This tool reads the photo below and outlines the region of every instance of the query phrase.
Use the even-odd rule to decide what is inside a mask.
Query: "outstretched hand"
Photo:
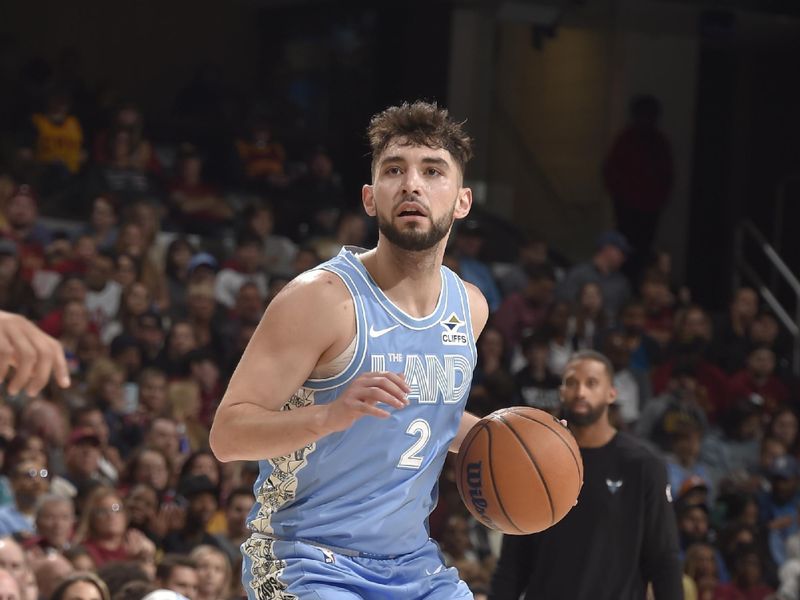
[[[410,390],[401,374],[389,372],[367,372],[357,377],[337,399],[326,407],[323,423],[324,430],[328,432],[342,431],[350,427],[354,422],[362,417],[369,415],[381,418],[388,418],[390,413],[377,405],[381,404],[400,409],[405,408],[408,404],[407,395]]]
[[[45,333],[29,320],[17,314],[0,311],[0,381],[4,381],[13,367],[14,373],[7,385],[7,391],[14,396],[24,389],[28,396],[34,396],[39,393],[53,375],[57,383],[63,388],[69,387],[70,379],[63,349],[58,341]]]

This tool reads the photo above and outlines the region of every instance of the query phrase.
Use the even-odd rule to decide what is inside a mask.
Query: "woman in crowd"
[[[112,488],[101,486],[92,491],[84,505],[80,522],[76,534],[76,541],[85,548],[98,568],[111,561],[135,560],[144,563],[152,563],[155,558],[156,547],[142,532],[129,528],[127,511],[125,509],[122,497]]]

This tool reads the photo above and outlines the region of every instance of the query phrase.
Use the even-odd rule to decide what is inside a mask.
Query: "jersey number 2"
[[[417,455],[426,445],[431,438],[431,431],[429,423],[423,419],[417,419],[412,421],[406,431],[407,435],[420,437],[402,454],[397,467],[411,469],[419,469],[425,457]]]

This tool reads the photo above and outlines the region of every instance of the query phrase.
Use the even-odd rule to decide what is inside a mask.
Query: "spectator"
[[[58,337],[59,341],[69,356],[73,357],[77,356],[78,346],[80,342],[91,330],[91,324],[89,318],[89,312],[85,304],[75,301],[70,301],[64,305],[62,320],[61,331]]]
[[[167,409],[167,378],[163,371],[153,368],[146,368],[138,376],[138,394],[137,411],[131,420],[140,426],[140,434],[144,433],[143,429],[149,426],[153,419],[165,414]]]
[[[27,600],[23,597],[19,581],[5,568],[0,566],[0,600]]]
[[[39,556],[54,552],[62,553],[72,547],[71,540],[76,520],[74,504],[71,499],[53,494],[49,494],[40,498],[37,507],[35,519],[36,535],[28,540],[25,545],[29,556]]]
[[[2,569],[16,580],[21,590],[25,587],[26,580],[30,572],[29,565],[25,553],[19,544],[10,536],[0,537],[0,569]]]
[[[659,271],[651,270],[644,277],[639,287],[641,301],[645,309],[646,316],[644,331],[659,343],[662,348],[668,345],[672,337],[675,299],[669,287],[669,282],[665,275]]]
[[[691,420],[687,420],[676,427],[670,437],[670,452],[666,458],[669,483],[673,494],[677,495],[683,491],[685,483],[695,486],[703,484],[708,491],[711,487],[711,480],[706,468],[699,460],[700,451],[703,432],[699,425]]]
[[[243,216],[244,230],[258,236],[262,242],[262,248],[263,266],[268,274],[279,273],[285,273],[291,270],[291,264],[297,252],[297,247],[289,238],[275,233],[275,211],[271,203],[250,204],[245,210]]]
[[[164,348],[156,363],[168,376],[177,377],[184,377],[188,375],[188,356],[190,352],[196,349],[198,345],[194,327],[188,320],[175,320],[167,335]]]
[[[794,455],[797,455],[798,441],[798,416],[796,410],[790,406],[784,406],[777,409],[771,416],[766,429],[766,437],[773,437],[778,440],[785,446],[786,450]]]
[[[53,592],[49,600],[71,600],[75,598],[94,600],[111,600],[111,595],[108,587],[103,580],[94,573],[84,572],[78,572],[68,576],[59,584]]]
[[[553,269],[557,280],[563,279],[564,273],[562,269],[556,267],[551,257],[551,252],[546,241],[537,235],[527,235],[520,245],[516,261],[505,267],[494,267],[499,273],[499,283],[503,296],[507,296],[513,293],[520,292],[525,288],[527,281],[527,269],[550,265]]]
[[[186,304],[186,289],[188,285],[190,260],[195,253],[195,249],[186,237],[176,237],[167,247],[165,258],[165,274],[169,300],[170,312],[172,316],[177,317],[185,314]]]
[[[568,327],[573,347],[578,350],[595,349],[600,332],[606,330],[607,322],[603,304],[602,291],[597,283],[589,282],[582,286],[574,312],[570,317]]]
[[[623,307],[619,316],[620,329],[625,337],[625,342],[631,353],[631,367],[649,372],[661,359],[661,350],[657,342],[644,331],[646,316],[644,306],[640,301],[632,300]]]
[[[95,571],[95,564],[87,550],[83,547],[77,544],[64,551],[64,555],[73,565],[76,571]]]
[[[140,484],[145,484],[155,489],[162,500],[169,490],[172,473],[172,460],[159,448],[149,446],[145,444],[134,451],[128,462],[128,468],[124,480],[129,489]],[[154,438],[153,434],[149,431],[149,438]],[[158,419],[154,423],[162,422],[162,419]]]
[[[266,296],[268,285],[267,277],[261,270],[261,242],[258,237],[251,234],[241,234],[238,239],[234,256],[217,275],[215,286],[215,296],[218,302],[229,308],[234,307],[236,295],[242,284],[249,281],[257,285],[262,295]]]
[[[105,481],[99,473],[99,462],[101,455],[101,440],[91,428],[76,428],[70,434],[65,453],[65,471],[53,483],[53,492],[68,498],[74,498],[85,495],[88,490]]]
[[[777,366],[776,371],[780,376],[788,375],[790,371],[789,362],[790,350],[787,337],[783,333],[777,320],[774,315],[768,312],[762,312],[755,318],[751,324],[749,332],[749,338],[751,347],[763,347],[771,349],[775,353]]]
[[[704,542],[699,542],[690,545],[685,551],[684,572],[695,582],[698,592],[698,600],[713,600],[713,593],[719,582],[719,578],[717,570],[717,554],[712,544]]]
[[[250,124],[246,135],[236,140],[235,145],[245,182],[257,189],[265,187],[282,187],[286,184],[285,167],[286,154],[282,145],[273,139],[272,128],[266,119],[258,117],[252,120]]]
[[[190,450],[197,450],[207,447],[209,431],[207,427],[202,424],[200,419],[201,407],[200,387],[195,381],[176,381],[169,384],[167,394],[170,407],[170,416],[176,422],[182,438]]]
[[[179,485],[179,493],[187,500],[186,517],[184,525],[181,530],[169,533],[164,540],[162,547],[167,552],[187,553],[200,544],[217,545],[215,538],[206,532],[206,527],[218,509],[218,500],[219,490],[206,475],[192,475],[184,479]]]
[[[49,599],[61,583],[75,571],[74,567],[64,556],[59,553],[50,553],[34,559],[31,562],[31,569],[35,578],[40,598]]]
[[[733,558],[732,573],[732,580],[728,583],[720,584],[715,591],[714,600],[738,600],[742,598],[749,600],[765,600],[775,591],[766,584],[763,578],[764,566],[757,547],[745,545],[737,549]]]
[[[18,313],[30,318],[35,319],[39,316],[37,307],[38,303],[31,284],[23,279],[20,269],[21,268],[18,245],[10,239],[0,238],[0,310]]]
[[[769,469],[768,474],[771,486],[771,491],[759,491],[757,495],[760,522],[766,524],[769,534],[769,547],[772,558],[777,565],[783,564],[786,560],[786,541],[800,531],[797,521],[797,512],[800,505],[800,495],[797,490],[800,483],[800,468],[795,457],[785,455],[775,459]]]
[[[139,198],[151,195],[156,191],[156,183],[136,156],[135,140],[129,131],[120,129],[113,132],[108,139],[107,150],[108,160],[101,164],[96,165],[90,173],[89,183],[87,185],[89,192],[96,195],[110,193],[121,203],[127,203],[135,201]]]
[[[198,582],[196,594],[192,600],[228,600],[232,575],[231,565],[226,554],[215,546],[202,545],[193,549],[189,556],[196,563],[197,577]]]
[[[133,257],[139,264],[138,279],[147,286],[154,304],[154,308],[159,311],[167,311],[169,299],[165,277],[160,267],[161,257],[154,258],[153,254],[160,254],[155,246],[155,237],[156,231],[152,231],[153,223],[156,218],[153,213],[155,209],[149,202],[138,202],[133,207],[132,212],[133,218],[121,226],[116,248],[117,254],[127,254]]]
[[[306,162],[307,170],[291,186],[291,208],[287,209],[292,234],[299,232],[306,226],[314,236],[333,234],[340,216],[350,208],[346,202],[340,176],[334,169],[334,165],[330,153],[321,147],[315,147]]]
[[[85,157],[85,151],[83,147],[84,137],[80,122],[77,117],[71,114],[71,102],[69,96],[62,91],[55,91],[48,97],[46,112],[34,114],[31,119],[35,134],[35,161],[48,168],[48,178],[54,178],[53,184],[63,183],[68,177],[77,174]]]
[[[776,360],[774,352],[770,349],[765,347],[755,347],[748,353],[746,361],[746,368],[731,377],[729,387],[731,394],[738,397],[744,397],[752,395],[759,395],[763,402],[763,409],[767,415],[774,413],[780,405],[787,403],[790,399],[790,391],[775,374]]]
[[[111,159],[108,140],[114,136],[117,131],[124,131],[129,135],[131,149],[130,163],[138,169],[148,172],[156,176],[160,175],[162,168],[158,157],[151,144],[144,135],[144,120],[141,111],[137,105],[131,102],[124,102],[115,112],[110,129],[102,131],[96,136],[93,145],[93,159],[95,163],[100,165],[107,164]]]
[[[478,356],[477,363],[472,375],[472,384],[468,402],[469,410],[477,414],[484,415],[509,405],[514,395],[514,383],[509,368],[509,353],[506,343],[499,331],[491,326],[487,326],[484,330],[478,342]]]
[[[142,366],[146,368],[155,368],[162,352],[165,340],[165,333],[161,316],[153,310],[149,310],[138,316],[136,326],[133,333],[134,337],[137,341],[142,355]]]
[[[580,291],[584,284],[590,282],[597,283],[601,290],[604,301],[604,306],[609,323],[614,323],[617,316],[622,308],[631,297],[630,284],[620,270],[631,250],[631,246],[623,235],[615,231],[606,231],[598,238],[596,250],[590,261],[580,263],[572,267],[567,273],[564,280],[559,284],[557,291],[558,298],[573,303],[577,302]]]
[[[186,318],[192,325],[197,348],[207,349],[218,356],[224,354],[224,345],[222,335],[222,310],[217,310],[218,306],[215,300],[214,289],[210,283],[194,283],[189,286],[187,293],[187,313]]]
[[[146,535],[156,546],[160,546],[162,540],[172,523],[169,513],[174,511],[168,511],[166,505],[160,507],[158,491],[151,485],[144,483],[136,483],[130,488],[125,498],[125,507],[129,516],[129,526],[136,529]]]
[[[485,240],[485,233],[481,224],[475,220],[468,220],[461,223],[455,233],[455,238],[453,248],[453,253],[459,264],[459,275],[465,280],[477,286],[485,297],[489,306],[490,312],[495,312],[499,307],[502,300],[502,296],[490,268],[481,258],[481,253]]]
[[[666,137],[658,128],[658,121],[661,115],[661,104],[653,95],[646,94],[634,96],[629,107],[629,122],[616,138],[604,162],[603,170],[605,185],[613,201],[617,224],[620,230],[631,242],[635,253],[632,274],[636,277],[649,257],[652,241],[655,237],[660,216],[668,202],[674,181],[674,171],[671,147]]]
[[[748,479],[748,474],[757,463],[759,450],[759,440],[763,433],[761,412],[759,406],[753,403],[750,398],[737,399],[721,421],[719,431],[713,430],[705,437],[701,451],[701,460],[707,465],[714,489],[719,489],[720,481],[725,480],[740,484]]]
[[[18,254],[20,262],[20,274],[24,281],[31,282],[36,271],[42,268],[44,264],[44,250],[52,241],[52,232],[40,220],[37,198],[32,187],[28,185],[21,185],[16,188],[6,204],[4,212],[8,226],[3,236],[15,241],[18,245]]]
[[[228,496],[225,508],[225,521],[226,525],[225,532],[215,535],[216,545],[224,551],[233,565],[240,565],[242,558],[239,548],[250,535],[250,531],[247,525],[247,518],[255,502],[255,497],[251,487],[237,487]]]
[[[179,230],[185,233],[194,233],[204,235],[213,235],[219,231],[219,227],[227,225],[233,216],[232,210],[216,187],[204,181],[202,173],[203,157],[193,144],[185,143],[179,147],[177,173],[169,188],[169,196],[170,218]]]
[[[713,538],[713,533],[710,526],[709,511],[708,506],[704,504],[695,504],[682,501],[678,501],[675,506],[680,546],[682,559],[686,551],[691,545],[698,543],[709,543]],[[715,562],[719,562],[719,557],[715,555]]]
[[[549,412],[555,416],[560,412],[561,404],[558,390],[561,384],[561,378],[550,370],[549,365],[550,346],[548,338],[543,334],[529,336],[522,341],[522,351],[526,361],[526,365],[514,375],[516,391],[515,404],[523,404]]]
[[[38,323],[39,328],[53,337],[58,337],[61,333],[63,314],[63,306],[70,301],[77,301],[83,304],[86,304],[88,289],[83,277],[73,274],[69,274],[62,278],[55,289],[51,302],[45,304],[45,314]]]
[[[108,252],[113,250],[117,242],[118,230],[118,215],[116,202],[110,194],[99,194],[93,199],[92,207],[87,226],[83,230],[84,234],[91,235],[95,242],[98,252]]]
[[[10,480],[14,496],[14,503],[0,508],[0,536],[14,535],[20,538],[29,537],[33,535],[35,529],[34,518],[38,502],[49,489],[49,473],[44,463],[36,460],[22,460],[11,466],[12,470]]]
[[[196,562],[192,559],[186,556],[178,554],[166,554],[161,560],[157,567],[156,576],[157,584],[164,588],[168,589],[193,600],[195,599],[198,591],[198,575]]]
[[[644,407],[636,426],[636,434],[650,440],[665,452],[670,449],[670,436],[683,426],[698,426],[705,430],[707,423],[703,407],[704,389],[698,382],[696,371],[690,363],[678,364],[673,370],[669,385],[666,391],[648,402]]]
[[[532,267],[527,270],[528,281],[524,291],[506,297],[492,318],[492,323],[502,334],[508,346],[514,348],[524,336],[534,332],[543,325],[553,299],[553,293],[555,286],[555,276],[551,267],[546,266]]]
[[[255,283],[251,282],[245,282],[239,289],[234,307],[228,312],[227,326],[225,330],[226,342],[234,338],[235,334],[244,323],[256,322],[260,321],[266,306],[266,300]],[[270,289],[272,289],[276,277],[273,276],[270,281]]]
[[[114,261],[110,255],[98,254],[90,264],[85,277],[85,281],[88,289],[85,302],[90,314],[90,319],[99,330],[116,317],[119,310],[122,288],[113,278]]]
[[[112,488],[99,487],[94,489],[87,498],[76,535],[76,539],[89,553],[98,568],[111,561],[137,560],[143,562],[151,562],[155,556],[155,545],[140,532],[134,529],[128,529],[128,522],[122,499]]]
[[[367,221],[362,214],[354,212],[347,212],[340,215],[333,234],[313,237],[308,243],[315,249],[316,254],[325,261],[337,255],[343,247],[351,246],[362,247],[367,246]]]
[[[209,427],[224,392],[224,383],[221,378],[221,371],[215,354],[207,350],[200,349],[190,352],[188,360],[192,380],[196,383],[200,397],[200,406],[198,416],[198,423],[203,427]]]
[[[160,416],[152,420],[150,427],[146,432],[144,440],[144,446],[161,452],[167,461],[168,466],[180,465],[183,461],[181,445],[181,439],[178,426],[174,419],[164,416]]]
[[[759,303],[756,291],[748,287],[742,287],[734,292],[727,314],[719,315],[715,320],[713,328],[714,334],[711,352],[712,361],[730,374],[744,368],[749,347],[748,333],[758,313]]]
[[[117,483],[120,471],[124,468],[124,463],[120,455],[118,447],[110,444],[110,431],[102,411],[97,405],[89,404],[82,407],[74,409],[71,416],[73,428],[91,430],[100,441],[101,454],[98,463],[98,472],[103,479],[113,484]]]
[[[550,371],[559,376],[563,374],[565,366],[576,349],[573,345],[574,338],[569,330],[569,324],[572,313],[571,304],[561,301],[557,301],[551,306],[545,324],[541,331],[548,336],[549,348],[548,364]]]
[[[488,588],[490,581],[490,574],[494,564],[483,564],[474,550],[470,539],[467,519],[459,513],[449,516],[441,541],[441,549],[446,565],[454,567],[458,570],[460,578],[466,582],[471,589],[478,588]]]
[[[642,407],[647,405],[652,395],[652,390],[647,371],[631,367],[631,352],[624,334],[618,329],[607,334],[603,344],[604,352],[611,362],[615,370],[614,386],[617,391],[617,398],[614,405],[620,428],[628,430],[634,427],[640,416]]]

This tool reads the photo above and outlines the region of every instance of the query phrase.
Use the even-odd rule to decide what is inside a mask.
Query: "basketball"
[[[461,444],[456,463],[457,484],[460,495],[472,515],[486,526],[508,534],[523,535],[541,531],[560,521],[576,503],[583,481],[583,465],[578,445],[569,430],[557,419],[548,413],[531,407],[512,407],[496,411],[480,420],[469,432]]]

